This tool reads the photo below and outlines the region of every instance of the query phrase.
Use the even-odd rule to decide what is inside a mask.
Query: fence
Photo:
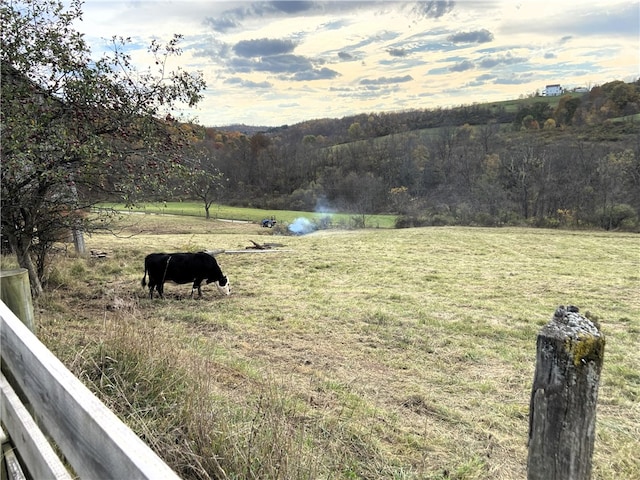
[[[592,458],[595,436],[596,410],[600,374],[603,366],[605,339],[598,326],[580,314],[577,307],[558,307],[549,323],[542,328],[537,339],[537,358],[530,402],[529,423],[528,480],[587,480],[591,478]]]
[[[175,479],[179,478],[160,458],[81,383],[33,334],[4,303],[0,301],[0,352],[2,364],[0,411],[0,419],[22,466],[28,470],[28,477],[36,479],[69,479],[75,477],[82,479]],[[71,469],[70,473],[49,442],[49,438],[53,441]],[[10,451],[6,461],[10,475],[16,464],[11,462],[13,456]]]

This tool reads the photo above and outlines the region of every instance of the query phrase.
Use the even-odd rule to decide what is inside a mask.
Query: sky
[[[82,21],[76,25],[91,47],[95,58],[108,48],[112,36],[130,37],[129,52],[137,68],[144,71],[153,63],[146,50],[153,38],[163,43],[176,34],[182,34],[182,53],[174,65],[190,72],[201,72],[206,82],[205,98],[196,109],[181,109],[175,113],[209,127],[242,124],[258,126],[291,125],[311,119],[343,117],[356,114],[390,112],[463,105],[513,99],[543,90],[546,85],[559,84],[566,88],[591,87],[615,80],[633,81],[640,77],[640,2],[624,0],[457,0],[413,2],[368,1],[300,1],[84,0]]]

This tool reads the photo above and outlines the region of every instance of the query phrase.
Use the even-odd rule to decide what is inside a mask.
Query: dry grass
[[[165,301],[150,301],[140,286],[144,254],[155,251],[242,249],[265,232],[255,225],[145,216],[125,230],[137,232],[135,237],[97,235],[87,240],[88,247],[110,253],[104,261],[60,257],[51,270],[51,292],[38,304],[42,338],[185,478],[332,478],[519,479],[525,477],[529,397],[534,368],[536,335],[559,304],[574,304],[598,317],[607,339],[599,402],[593,477],[597,479],[640,478],[640,374],[640,362],[636,354],[640,331],[640,245],[637,236],[613,233],[507,229],[435,228],[401,230],[325,231],[302,237],[277,237],[291,253],[219,255],[219,262],[232,281],[233,295],[224,298],[207,286],[202,300],[189,300],[190,286],[167,285]]]

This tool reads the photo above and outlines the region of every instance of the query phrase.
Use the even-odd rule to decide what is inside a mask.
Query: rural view
[[[640,478],[640,362],[636,353],[640,333],[640,80],[617,80],[555,95],[522,94],[518,99],[446,107],[360,113],[340,118],[315,118],[278,128],[254,125],[206,126],[170,114],[171,105],[197,105],[207,84],[200,75],[165,68],[180,52],[180,35],[166,44],[151,44],[156,70],[136,71],[127,52],[127,39],[114,39],[111,53],[96,61],[72,23],[81,16],[81,3],[66,9],[58,1],[2,2],[2,270],[26,269],[34,305],[38,338],[180,476],[186,479],[526,479],[531,390],[536,364],[536,337],[560,305],[573,306],[600,328],[607,341],[598,397],[594,451],[592,479]],[[210,253],[224,274],[194,293],[191,283],[166,282],[162,299],[141,282],[149,253]]]

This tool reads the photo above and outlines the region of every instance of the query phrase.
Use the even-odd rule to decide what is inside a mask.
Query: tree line
[[[640,82],[628,83],[618,81],[593,88],[588,94],[563,96],[553,105],[534,97],[522,102],[511,112],[490,105],[363,115],[334,119],[315,120],[247,135],[207,128],[201,143],[207,151],[206,168],[220,174],[223,179],[209,194],[217,202],[271,209],[313,210],[320,206],[361,214],[390,213],[399,215],[398,226],[450,224],[504,225],[511,224],[553,227],[592,227],[610,229],[637,229],[640,210],[640,138],[637,115],[640,110]]]

